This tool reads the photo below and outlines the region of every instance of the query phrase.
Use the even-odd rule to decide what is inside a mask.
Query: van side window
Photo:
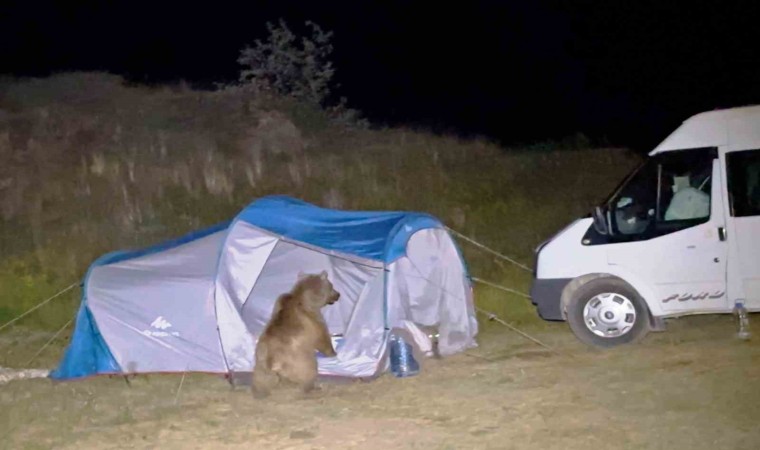
[[[676,232],[708,221],[710,216],[711,194],[711,179],[713,162],[718,154],[713,148],[672,151],[653,156],[613,197],[610,205],[611,219],[614,233],[620,240],[641,240]]]
[[[704,160],[698,160],[688,161],[671,159],[663,161],[661,165],[658,210],[658,222],[672,222],[684,220],[708,219],[710,215],[710,204],[712,161]]]
[[[727,153],[726,157],[727,161],[728,183],[731,213],[735,217],[760,216],[760,149],[731,152]]]

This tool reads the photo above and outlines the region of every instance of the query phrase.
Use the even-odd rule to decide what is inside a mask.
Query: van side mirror
[[[596,206],[593,210],[592,214],[593,220],[593,225],[595,229],[599,234],[604,235],[609,235],[609,229],[608,222],[602,209],[600,206]]]

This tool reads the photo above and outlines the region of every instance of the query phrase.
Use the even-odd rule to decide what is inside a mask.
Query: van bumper
[[[560,279],[534,279],[530,292],[531,300],[536,307],[540,317],[545,320],[563,321],[561,309],[561,296],[564,289],[572,280],[572,278]]]

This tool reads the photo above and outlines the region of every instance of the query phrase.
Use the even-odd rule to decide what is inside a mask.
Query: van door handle
[[[722,227],[718,227],[718,233],[720,241],[726,241],[727,237],[727,235],[726,228],[721,226]]]

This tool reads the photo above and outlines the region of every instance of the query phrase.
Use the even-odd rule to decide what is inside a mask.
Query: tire
[[[566,307],[567,319],[571,329],[575,335],[581,342],[595,347],[608,348],[639,341],[650,331],[650,315],[646,304],[636,290],[622,280],[617,278],[607,277],[595,279],[581,286],[571,297]]]

